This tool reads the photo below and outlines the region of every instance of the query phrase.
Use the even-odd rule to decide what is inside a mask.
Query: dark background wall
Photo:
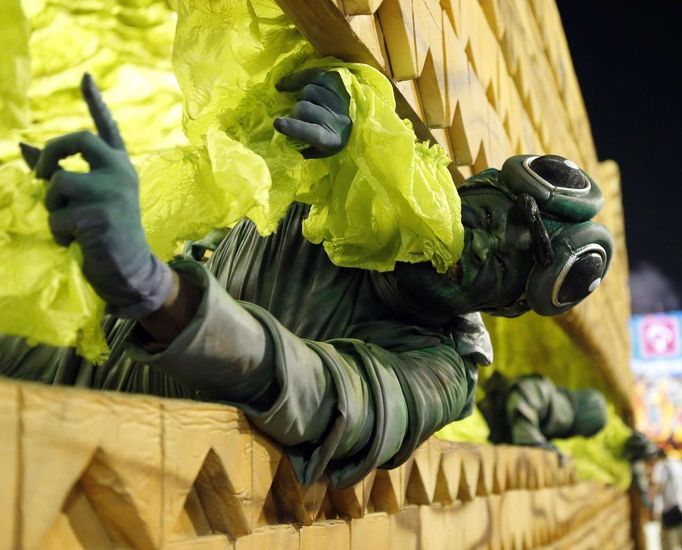
[[[682,287],[682,73],[682,1],[599,0],[557,0],[590,120],[599,158],[616,160],[621,168],[628,248],[631,268],[646,275],[632,280],[633,309],[642,311],[680,308],[675,296]],[[660,279],[668,279],[670,290],[660,290]]]

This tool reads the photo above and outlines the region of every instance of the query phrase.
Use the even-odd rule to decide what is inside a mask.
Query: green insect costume
[[[188,3],[180,4],[176,56],[187,55],[178,81],[192,81],[185,121],[192,148],[179,151],[182,162],[167,164],[155,184],[175,183],[174,175],[197,172],[243,191],[255,178],[229,152],[257,163],[262,181],[271,192],[248,221],[242,221],[223,239],[206,267],[191,259],[165,264],[142,225],[138,180],[115,124],[88,77],[83,90],[99,135],[80,132],[49,140],[42,151],[24,146],[23,155],[38,177],[48,181],[45,204],[51,237],[61,246],[76,242],[87,284],[121,320],[109,316],[104,322],[110,354],[100,365],[84,360],[69,348],[27,346],[17,337],[0,340],[0,374],[22,380],[231,403],[243,409],[254,425],[286,446],[301,481],[309,485],[326,472],[334,486],[350,486],[376,467],[400,465],[435,430],[470,413],[476,388],[477,364],[491,363],[491,344],[477,311],[513,316],[532,309],[547,316],[568,310],[598,288],[611,259],[612,243],[606,229],[591,222],[603,202],[598,186],[571,161],[553,155],[512,157],[501,170],[488,170],[461,189],[462,206],[446,169],[447,160],[439,148],[417,143],[410,127],[397,117],[391,84],[375,70],[354,65],[357,75],[337,61],[307,59],[314,54],[290,24],[263,2],[249,3],[249,11],[264,10],[251,25],[234,27],[229,36],[249,43],[237,49],[212,47],[226,38],[225,21]],[[199,304],[167,346],[156,343],[142,327],[145,319],[164,309],[179,277],[198,292]],[[91,167],[88,173],[68,172],[59,162],[79,152]],[[199,223],[185,209],[190,191],[181,186],[177,222]],[[259,58],[265,38],[277,47],[278,70],[272,69],[275,58]],[[227,21],[243,21],[234,12],[247,6],[237,1],[221,12]],[[255,80],[241,69],[256,66],[272,73]],[[195,28],[209,29],[213,39],[196,40]],[[283,191],[290,200],[308,200],[312,208],[299,203],[272,199]],[[302,156],[291,148],[288,137],[304,142]],[[259,193],[252,189],[240,197],[250,205]],[[237,215],[208,227],[224,227],[246,214]],[[300,189],[300,178],[310,171],[316,176]],[[297,97],[284,101],[274,86]],[[235,123],[222,128],[230,113],[239,115]],[[213,88],[202,87],[216,75],[221,76]],[[212,46],[198,56],[191,46]],[[305,158],[332,156],[327,164]],[[285,77],[305,63],[308,71]],[[203,79],[204,68],[210,67],[211,79]]]
[[[94,365],[77,356],[73,350],[26,346],[19,338],[5,338],[0,345],[0,374],[18,379],[173,397],[212,399],[211,388],[215,376],[230,376],[234,381],[233,402],[237,402],[256,426],[289,447],[289,453],[303,483],[312,483],[327,469],[332,483],[342,487],[356,482],[374,467],[396,465],[408,458],[415,448],[437,429],[470,413],[477,379],[477,363],[487,364],[491,358],[490,340],[477,314],[457,318],[449,327],[429,327],[400,301],[391,274],[335,267],[321,247],[304,240],[300,228],[308,207],[293,205],[276,234],[262,239],[250,221],[241,222],[222,242],[210,260],[211,275],[199,264],[189,260],[176,262],[173,267],[205,290],[196,318],[166,350],[155,354],[141,344],[145,336],[133,321],[108,319],[108,341],[112,353],[103,365]],[[240,376],[240,370],[224,366],[240,364],[246,372],[251,362],[259,360],[254,345],[234,350],[230,343],[238,333],[238,340],[246,344],[252,339],[250,325],[257,322],[264,327],[270,342],[272,361],[259,367],[258,376]],[[271,379],[279,388],[275,404],[268,410],[259,410],[249,405]],[[206,372],[200,389],[181,382],[188,365]]]
[[[256,426],[286,446],[301,482],[311,484],[326,471],[335,487],[353,484],[374,468],[396,466],[408,458],[419,444],[444,425],[467,416],[473,407],[478,365],[492,362],[491,344],[477,311],[514,316],[533,308],[547,315],[567,310],[597,288],[609,263],[611,246],[607,231],[589,221],[600,201],[589,201],[589,211],[569,210],[561,222],[541,221],[538,203],[547,211],[578,203],[552,183],[567,170],[591,190],[599,188],[561,157],[531,158],[527,185],[517,174],[515,156],[509,169],[487,171],[462,189],[466,236],[461,261],[447,275],[437,274],[430,264],[399,264],[390,273],[334,266],[323,247],[304,239],[301,229],[310,207],[293,203],[274,235],[261,237],[252,221],[241,221],[217,247],[207,270],[194,260],[177,261],[170,266],[201,292],[201,300],[191,320],[167,346],[158,346],[134,320],[105,320],[110,356],[99,366],[78,357],[71,348],[29,347],[16,337],[0,343],[0,374],[25,380],[238,404]],[[50,178],[47,203],[53,235],[65,242],[75,238],[87,258],[82,269],[97,292],[119,314],[138,320],[164,301],[166,292],[159,292],[171,269],[152,258],[143,243],[131,250],[142,230],[134,207],[137,185],[112,120],[98,102],[93,116],[99,135],[73,134],[50,141],[42,152],[23,149],[29,165],[35,156],[37,176]],[[87,175],[55,170],[59,159],[77,150],[92,162]],[[565,432],[578,416],[567,406],[557,421],[542,420],[551,434]],[[534,171],[550,167],[541,181]],[[563,408],[555,403],[549,409],[555,416]],[[106,177],[119,184],[98,185]],[[599,242],[596,250],[580,245]],[[546,185],[554,190],[546,198]]]
[[[578,435],[588,437],[594,435],[606,425],[606,402],[602,394],[595,390],[579,390],[573,391],[556,387],[548,378],[536,374],[523,376],[511,381],[496,372],[486,386],[486,398],[480,403],[480,408],[490,427],[490,440],[495,443],[509,443],[518,445],[533,446],[555,449],[550,440],[557,438],[566,438]]]

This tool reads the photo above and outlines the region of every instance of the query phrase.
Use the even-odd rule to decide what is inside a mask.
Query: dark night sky
[[[682,1],[600,0],[557,0],[591,124],[599,160],[614,159],[621,168],[628,248],[631,267],[647,262],[657,267],[673,281],[679,294],[682,284],[682,108],[681,80],[682,64]]]

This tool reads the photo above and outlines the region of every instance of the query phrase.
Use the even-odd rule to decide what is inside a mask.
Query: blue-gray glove
[[[22,155],[40,178],[50,179],[44,202],[49,213],[49,225],[55,240],[60,245],[67,246],[74,240],[79,243],[83,256],[83,273],[96,292],[108,305],[108,311],[116,316],[139,319],[158,309],[169,295],[173,283],[170,268],[151,253],[141,223],[137,174],[130,161],[118,129],[90,75],[85,74],[81,84],[81,89],[99,135],[85,131],[62,136],[49,141],[43,151],[22,144]],[[62,170],[58,161],[80,153],[90,166],[90,172],[80,173]]]
[[[338,72],[321,69],[308,69],[293,73],[282,78],[276,86],[279,91],[296,93],[299,100],[294,105],[289,116],[276,119],[274,123],[276,130],[289,137],[303,141],[310,146],[300,151],[306,159],[333,156],[345,147],[350,137],[352,122],[349,116],[350,98]]]

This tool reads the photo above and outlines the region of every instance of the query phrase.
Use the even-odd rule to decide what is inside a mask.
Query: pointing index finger
[[[99,90],[90,74],[85,73],[81,82],[81,91],[95,125],[98,133],[101,139],[111,147],[118,150],[125,150],[125,145],[120,133],[117,125],[103,99]]]

